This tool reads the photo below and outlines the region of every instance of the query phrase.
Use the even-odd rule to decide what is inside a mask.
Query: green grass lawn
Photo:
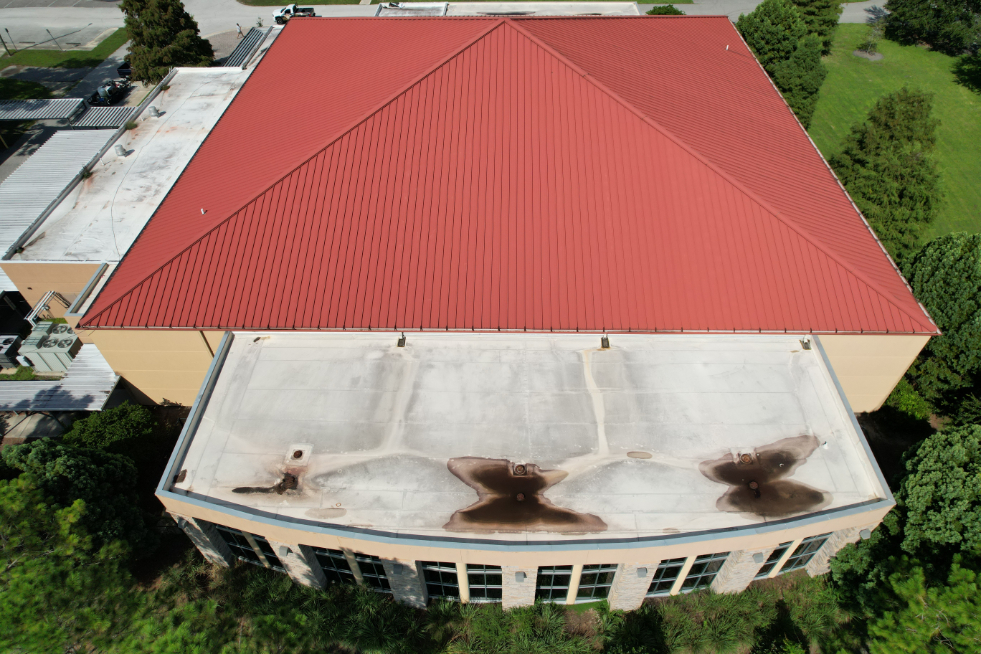
[[[841,24],[838,29],[832,52],[825,60],[829,71],[809,131],[815,143],[826,158],[839,150],[842,139],[854,123],[861,121],[878,98],[907,84],[934,93],[934,116],[940,120],[936,153],[943,180],[945,199],[940,215],[927,234],[928,238],[955,231],[981,232],[981,93],[959,83],[954,71],[959,59],[915,46],[902,46],[884,39],[878,48],[885,58],[874,63],[851,54],[863,39],[866,28],[860,24]]]
[[[29,49],[21,50],[12,55],[0,57],[0,68],[13,65],[45,67],[80,68],[95,67],[126,42],[128,38],[125,28],[120,28],[105,39],[91,51],[68,51]]]

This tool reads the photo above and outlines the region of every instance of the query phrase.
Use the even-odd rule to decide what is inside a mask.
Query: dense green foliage
[[[923,232],[937,214],[941,201],[940,181],[936,163],[932,155],[936,140],[937,120],[931,118],[932,96],[919,90],[904,88],[879,99],[864,122],[853,126],[840,151],[830,158],[830,164],[883,244],[893,257],[902,262],[920,249]]]
[[[678,9],[672,5],[661,5],[659,6],[655,6],[646,12],[647,15],[685,15],[685,12]]]
[[[920,394],[947,415],[957,417],[960,424],[968,423],[979,413],[978,400],[981,394],[981,283],[981,235],[960,233],[946,235],[932,241],[913,257],[903,269],[916,297],[927,309],[943,335],[932,338],[910,370],[909,375]]]
[[[780,62],[773,67],[773,78],[776,85],[782,92],[788,104],[803,125],[809,125],[818,101],[818,92],[828,72],[821,61],[821,43],[817,36],[809,35],[802,40],[799,46],[788,60]]]
[[[805,129],[809,124],[818,100],[818,94],[827,72],[821,60],[821,54],[824,44],[820,35],[809,34],[810,28],[794,5],[788,0],[765,0],[749,15],[741,15],[736,25],[745,40],[763,67],[770,76]]]
[[[125,448],[128,440],[147,438],[153,434],[155,419],[146,407],[126,402],[117,407],[99,412],[95,412],[83,419],[76,421],[63,438],[63,442],[72,446],[114,451]]]
[[[763,0],[751,14],[740,15],[736,27],[765,70],[771,74],[775,65],[789,59],[809,30],[796,7],[787,0]]]
[[[886,32],[888,37],[907,44],[914,44],[919,41],[924,41],[940,51],[956,55],[960,54],[966,49],[977,50],[981,36],[981,0],[889,0],[884,7],[890,12]]]
[[[128,542],[137,553],[144,553],[153,547],[155,535],[147,528],[142,514],[137,505],[135,490],[137,473],[134,464],[126,457],[96,450],[75,448],[46,438],[32,442],[5,448],[2,452],[3,461],[9,467],[22,472],[25,479],[38,488],[56,505],[63,507],[71,506],[77,501],[84,501],[85,511],[80,520],[95,539],[98,546],[120,540]]]
[[[806,26],[809,33],[817,36],[821,43],[821,53],[826,54],[830,51],[838,21],[842,11],[841,0],[792,0]]]
[[[138,602],[140,598],[121,595],[130,592],[131,580],[125,566],[126,546],[118,540],[97,545],[83,525],[86,517],[86,505],[80,499],[63,508],[57,506],[25,475],[10,481],[0,481],[0,650],[7,652],[42,652],[65,651],[65,647],[83,640],[90,642],[113,639],[129,615],[120,611],[120,601]]]
[[[129,56],[132,72],[132,79],[155,84],[161,81],[173,67],[186,66],[209,66],[215,57],[211,43],[200,37],[197,23],[187,12],[180,0],[123,0],[119,7],[126,15],[126,28],[131,37]]]

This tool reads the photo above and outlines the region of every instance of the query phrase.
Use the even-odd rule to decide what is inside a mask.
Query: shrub
[[[932,155],[936,140],[935,134],[939,121],[931,118],[932,95],[915,89],[904,88],[879,99],[864,122],[854,126],[844,141],[841,151],[830,158],[831,165],[887,250],[901,262],[919,250],[922,232],[938,213],[942,198],[937,165]]]
[[[809,127],[819,96],[819,90],[827,74],[827,70],[821,60],[821,43],[817,36],[809,35],[803,39],[789,60],[775,64],[773,72],[773,79],[791,109],[805,128]]]
[[[936,49],[955,56],[960,54],[966,49],[977,50],[981,34],[981,3],[976,0],[889,0],[884,7],[890,12],[887,22],[886,34],[890,38],[908,44],[924,41]]]
[[[796,7],[787,0],[765,0],[749,14],[740,16],[735,25],[760,63],[767,72],[772,74],[773,67],[777,64],[790,59],[808,30]]]
[[[678,9],[672,5],[668,5],[664,6],[655,6],[645,13],[648,15],[685,15],[685,12]]]
[[[842,10],[841,0],[791,0],[799,12],[802,19],[806,25],[809,33],[817,36],[821,43],[821,54],[828,54],[830,49]]]
[[[117,407],[100,412],[96,412],[85,418],[75,422],[70,430],[63,437],[63,442],[76,447],[115,451],[119,449],[118,445],[130,440],[150,437],[156,425],[154,417],[146,407],[126,402]]]

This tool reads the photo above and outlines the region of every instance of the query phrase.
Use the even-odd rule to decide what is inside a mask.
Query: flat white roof
[[[185,478],[169,490],[289,519],[426,537],[458,537],[513,541],[632,538],[753,525],[888,497],[818,348],[804,350],[796,336],[611,335],[611,349],[600,349],[600,335],[409,333],[406,347],[397,347],[397,334],[236,333],[197,428],[188,433],[186,454],[175,470],[186,470]]]
[[[124,146],[127,155],[120,157],[111,148],[93,168],[92,176],[78,184],[37,229],[21,253],[11,256],[12,261],[69,261],[118,262],[131,246],[171,187],[250,74],[252,69],[204,68],[200,69],[180,69],[169,83],[170,89],[159,94],[151,103],[162,114],[157,118],[150,117],[146,110],[135,120],[137,127],[124,133],[115,144]],[[113,133],[109,129],[77,134],[100,134],[107,138]]]

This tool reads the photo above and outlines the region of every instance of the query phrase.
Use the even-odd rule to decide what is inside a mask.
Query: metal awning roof
[[[11,411],[97,411],[102,409],[119,380],[96,346],[92,344],[84,344],[64,377],[57,381],[16,381],[0,382],[0,410]]]
[[[133,115],[137,108],[126,106],[118,106],[116,107],[91,107],[74,122],[72,124],[73,127],[82,128],[118,128],[129,120]]]
[[[50,120],[70,118],[84,107],[84,100],[80,98],[61,98],[59,99],[5,100],[0,102],[0,121]]]
[[[0,184],[0,253],[7,251],[44,213],[61,195],[83,169],[116,134],[112,131],[68,131],[58,131],[24,163]]]
[[[254,53],[264,41],[272,28],[260,29],[252,27],[235,49],[225,60],[222,64],[223,67],[241,67],[248,63]]]

